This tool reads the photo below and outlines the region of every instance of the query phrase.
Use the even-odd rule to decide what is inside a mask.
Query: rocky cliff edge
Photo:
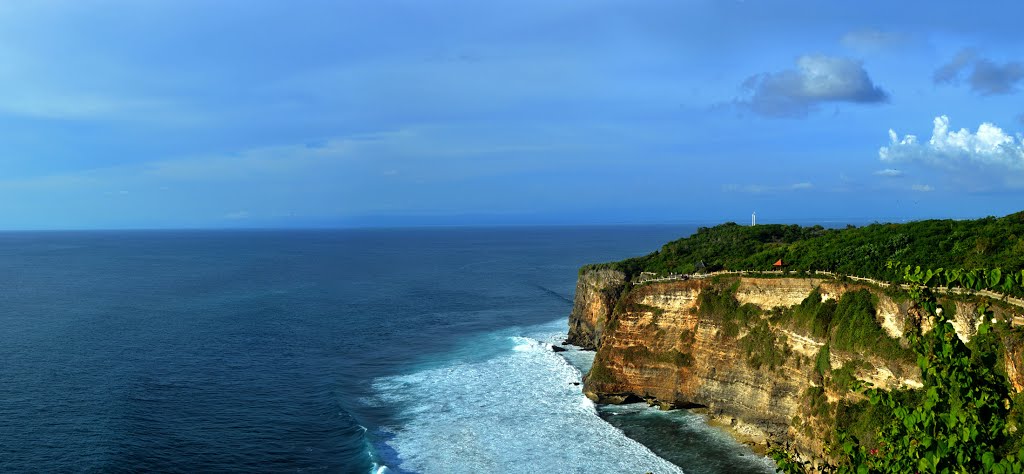
[[[852,377],[886,388],[920,387],[920,374],[912,359],[883,354],[823,349],[828,339],[797,325],[773,322],[772,313],[802,303],[815,289],[823,300],[838,299],[850,291],[868,290],[874,301],[876,324],[891,337],[898,338],[917,321],[911,304],[873,285],[814,278],[756,278],[738,277],[662,282],[631,286],[620,271],[607,269],[581,271],[569,325],[568,343],[597,350],[593,368],[584,381],[584,394],[601,404],[644,400],[664,408],[685,407],[703,410],[712,420],[726,423],[744,440],[754,444],[783,443],[813,459],[825,457],[835,413],[826,408],[840,402],[856,403],[863,398],[845,387],[843,377]],[[963,340],[971,338],[974,303],[960,300],[946,303],[956,311],[955,325]],[[1021,347],[1006,349],[1007,374],[1018,391],[1024,387]],[[704,293],[720,298],[726,292],[735,304],[727,309],[703,307],[714,298],[701,298]]]

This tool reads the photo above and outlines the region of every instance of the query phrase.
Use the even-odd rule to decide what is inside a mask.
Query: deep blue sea
[[[565,337],[578,266],[647,253],[695,228],[667,227],[473,228],[294,231],[156,231],[0,233],[0,472],[580,472],[771,472],[771,464],[686,411],[661,412],[644,406],[595,407],[576,384],[593,353],[549,351]]]

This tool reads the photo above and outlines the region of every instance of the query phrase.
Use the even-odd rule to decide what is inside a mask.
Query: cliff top
[[[661,274],[721,270],[771,270],[775,262],[782,258],[790,271],[823,270],[890,281],[897,279],[897,274],[885,268],[884,261],[891,260],[933,268],[999,268],[1015,272],[1024,269],[1024,211],[999,218],[993,217],[971,220],[925,220],[899,224],[877,223],[861,227],[849,226],[843,229],[828,229],[821,226],[775,225],[744,226],[731,222],[712,227],[701,227],[693,235],[667,243],[659,250],[649,255],[609,263],[589,265],[582,269],[611,268],[623,271],[629,280],[645,271]],[[702,261],[704,268],[696,268]]]

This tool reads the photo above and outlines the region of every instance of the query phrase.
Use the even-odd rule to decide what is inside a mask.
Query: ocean
[[[663,412],[640,405],[598,407],[583,397],[578,384],[594,353],[550,351],[565,338],[578,267],[647,253],[696,229],[687,226],[467,228],[351,230],[11,232],[0,235],[0,471],[5,472],[524,472],[772,472],[772,464],[685,410]]]

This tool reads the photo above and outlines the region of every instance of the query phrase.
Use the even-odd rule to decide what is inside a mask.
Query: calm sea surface
[[[290,231],[177,231],[0,233],[0,472],[206,472],[215,471],[274,472],[770,472],[770,464],[683,411],[664,413],[637,406],[597,408],[583,397],[576,384],[592,353],[551,353],[549,347],[563,338],[579,265],[643,254],[693,231],[694,227],[581,227],[543,228]]]

